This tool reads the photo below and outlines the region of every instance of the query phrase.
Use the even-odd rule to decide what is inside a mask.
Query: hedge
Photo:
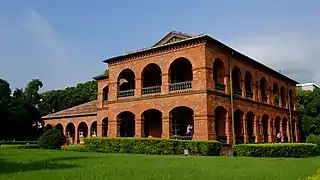
[[[320,155],[320,136],[317,136],[313,134],[312,134],[308,136],[306,140],[307,143],[312,143],[317,145],[318,154],[316,155]]]
[[[18,145],[33,144],[37,144],[37,142],[35,141],[0,141],[0,146],[3,145],[7,144],[9,145],[20,144]]]
[[[38,145],[34,144],[28,144],[24,145],[18,144],[10,144],[12,145],[6,144],[4,144],[0,146],[0,148],[7,149],[38,149],[39,147]]]
[[[221,149],[221,143],[217,141],[199,141],[177,140],[166,139],[148,138],[104,138],[95,137],[89,138],[84,139],[85,143],[90,151],[94,152],[115,153],[123,153],[146,154],[171,155],[176,155],[183,154],[185,149],[188,149],[190,154],[194,155],[215,156],[219,156]]]
[[[270,143],[268,144],[243,144],[234,146],[233,149],[237,156],[241,156],[260,157],[297,157],[295,158],[306,157],[315,156],[317,153],[317,147],[315,144],[307,143]]]
[[[69,151],[84,152],[88,152],[89,150],[87,146],[85,145],[70,145],[66,146],[62,146],[61,149],[62,150]]]
[[[320,178],[320,168],[315,175],[307,177],[306,180],[319,180]]]

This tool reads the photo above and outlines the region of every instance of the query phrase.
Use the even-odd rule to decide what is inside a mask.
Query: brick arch
[[[219,106],[214,109],[214,127],[215,127],[214,131],[216,135],[216,140],[226,143],[227,139],[226,134],[226,123],[227,113],[228,113],[226,108],[222,106]]]
[[[162,72],[163,72],[161,68],[158,64],[154,63],[148,63],[143,69],[141,73],[141,86],[142,88],[146,88],[156,86],[161,86],[162,84]]]
[[[129,68],[124,68],[126,69],[121,70],[117,76],[117,87],[118,91],[122,91],[131,90],[136,88],[136,84],[135,82],[136,78],[136,74],[133,70]]]
[[[117,116],[117,126],[121,137],[134,137],[136,132],[135,127],[136,116],[133,112],[129,111],[121,111]]]
[[[171,62],[169,67],[168,69],[168,73],[169,83],[176,83],[181,82],[192,81],[193,79],[193,64],[191,60],[185,57],[180,57],[176,58]]]
[[[241,93],[237,95],[241,95],[242,86],[243,74],[241,71],[241,69],[237,66],[233,66],[232,71],[232,79],[233,89],[235,92],[236,94],[238,90]]]
[[[186,135],[188,125],[194,126],[194,116],[195,112],[194,109],[191,108],[187,106],[175,106],[174,108],[169,111],[169,116],[170,120],[172,123],[172,128],[173,135],[182,136],[186,136],[187,134]]]
[[[143,122],[144,125],[143,130],[144,128],[144,132],[142,132],[145,138],[146,137],[150,137],[148,136],[159,138],[163,137],[162,136],[162,120],[163,114],[160,110],[156,109],[147,109],[141,114],[141,118]]]
[[[102,96],[103,100],[108,100],[109,90],[109,85],[105,85],[102,90]]]
[[[213,69],[213,74],[214,74],[213,76],[215,83],[224,84],[224,78],[227,76],[228,72],[228,67],[221,58],[215,58],[212,65]]]
[[[252,73],[248,70],[246,71],[245,72],[243,78],[245,85],[245,90],[249,92],[253,92],[253,87],[255,83],[255,80]]]
[[[72,122],[68,122],[65,126],[65,132],[67,139],[68,137],[68,142],[72,143],[73,145],[75,142],[75,140],[77,132],[77,126],[74,126],[76,125]]]
[[[64,135],[64,128],[62,124],[61,123],[57,123],[55,126],[55,129],[59,129]]]
[[[245,114],[243,110],[239,108],[234,111],[234,126],[233,124],[235,131],[236,140],[239,144],[239,142],[243,142],[244,141],[243,132],[243,121]]]

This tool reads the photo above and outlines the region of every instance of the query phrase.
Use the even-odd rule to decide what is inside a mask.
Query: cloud
[[[310,37],[305,35],[297,34],[285,34],[287,35],[267,36],[254,37],[240,38],[235,40],[230,43],[232,47],[260,62],[276,70],[281,70],[281,72],[288,76],[293,78],[302,83],[309,82],[315,82],[320,84],[320,72],[317,67],[320,67],[320,62],[318,58],[320,57],[320,52],[318,49],[320,45],[319,37]]]

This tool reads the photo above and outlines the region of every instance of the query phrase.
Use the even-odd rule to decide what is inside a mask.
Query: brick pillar
[[[139,118],[140,119],[136,119],[135,122],[135,137],[139,138],[144,137],[144,120]]]
[[[245,85],[245,81],[243,80],[242,79],[241,83],[242,97],[246,97],[246,92]]]
[[[225,123],[226,123],[225,126],[225,133],[227,137],[227,144],[232,144],[232,125],[231,114],[229,113],[227,113]]]
[[[248,142],[248,138],[247,123],[247,119],[245,116],[243,119],[243,130],[244,140],[244,144],[247,144]]]
[[[253,100],[258,101],[258,88],[256,83],[254,81],[252,86],[253,88]]]
[[[269,118],[268,121],[268,142],[272,142],[273,140],[272,141],[273,136],[272,138],[273,130],[273,118]]]
[[[230,94],[230,84],[229,73],[226,73],[228,74],[224,77],[225,91],[227,94]]]
[[[109,90],[108,99],[109,101],[116,100],[118,96],[118,87],[117,82],[110,82],[109,85]]]
[[[283,119],[281,119],[280,122],[280,126],[281,138],[281,142],[284,142],[283,129]]]
[[[194,121],[193,138],[195,140],[207,140],[209,139],[208,124],[209,120],[207,116],[205,115],[204,117],[203,115],[199,116],[195,115],[194,117]]]
[[[271,86],[267,87],[269,89],[265,90],[268,92],[266,92],[267,98],[267,102],[268,104],[272,104],[272,91]]]
[[[288,138],[288,142],[291,142],[291,137],[292,139],[291,134],[291,129],[290,124],[290,120],[287,120],[287,125],[286,123],[287,129],[287,133],[286,131]]]
[[[108,119],[108,137],[120,137],[120,120],[116,120],[116,119],[114,120]]]
[[[258,140],[259,132],[258,123],[259,125],[258,120],[258,116],[254,116],[253,123],[253,132],[255,137],[255,141],[257,144]]]
[[[215,125],[215,121],[214,116],[210,116],[212,115],[208,116],[207,122],[208,126],[207,125],[208,136],[208,140],[217,140],[216,130]]]
[[[172,119],[168,117],[163,117],[162,120],[162,138],[164,138],[169,139],[172,135]]]
[[[169,77],[167,73],[163,73],[162,76],[162,83],[161,90],[161,94],[168,94],[169,92]]]
[[[138,97],[137,98],[141,97],[142,91],[142,79],[140,78],[136,78],[135,83],[135,88],[134,97]]]
[[[277,134],[276,129],[276,120],[274,119],[272,123],[273,131],[273,135],[272,133],[273,138],[273,142],[277,142],[276,134],[277,136],[276,132]]]
[[[263,129],[264,131],[263,126],[263,121],[261,116],[259,119],[259,131],[260,129],[259,136],[259,142],[263,142],[264,140],[264,136]]]
[[[255,100],[261,102],[262,100],[262,96],[259,84],[257,84],[257,100]]]
[[[103,133],[102,127],[103,129],[102,122],[103,121],[98,120],[97,123],[96,136],[98,137],[102,137],[103,136],[102,131]]]
[[[299,128],[298,123],[297,124],[298,120],[296,120],[295,127],[295,131],[296,135],[295,133],[296,137],[296,142],[300,142]]]

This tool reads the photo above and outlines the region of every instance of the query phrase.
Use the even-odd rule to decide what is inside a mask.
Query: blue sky
[[[170,31],[175,30],[193,34],[206,33],[265,64],[283,72],[301,82],[315,82],[320,83],[320,72],[318,72],[320,52],[320,34],[319,12],[320,1],[312,0],[307,2],[283,0],[270,0],[266,1],[246,0],[241,1],[233,0],[228,1],[208,0],[169,0],[153,1],[141,0],[137,1],[113,0],[97,0],[89,2],[84,0],[72,1],[59,0],[51,1],[32,0],[24,1],[12,0],[2,2],[0,8],[0,77],[10,82],[12,88],[23,88],[32,78],[38,78],[44,82],[44,90],[63,88],[88,80],[104,71],[107,65],[101,62],[106,58],[151,45]]]

